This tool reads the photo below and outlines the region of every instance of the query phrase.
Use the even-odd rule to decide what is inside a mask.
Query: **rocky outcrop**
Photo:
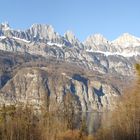
[[[134,36],[127,33],[124,33],[124,34],[116,39],[117,40],[115,40],[111,42],[115,45],[121,46],[125,48],[126,47],[133,47],[140,46],[140,38],[138,38]]]
[[[84,44],[87,49],[87,50],[98,51],[106,51],[104,52],[109,51],[109,47],[108,49],[109,46],[109,42],[103,35],[99,34],[94,34],[96,35],[92,35],[87,38],[84,42]]]
[[[64,36],[66,39],[67,40],[71,43],[71,47],[79,47],[77,48],[82,49],[84,47],[82,43],[80,43],[80,42],[75,36],[73,32],[69,31],[67,31],[64,35]]]
[[[109,110],[114,108],[115,103],[114,103],[116,99],[120,94],[119,90],[112,85],[104,82],[98,81],[93,78],[88,77],[88,75],[86,76],[87,75],[82,76],[80,72],[79,74],[68,70],[66,73],[66,71],[59,68],[57,68],[62,70],[56,72],[51,66],[47,68],[45,67],[40,68],[36,67],[23,68],[19,70],[18,71],[13,78],[8,81],[2,88],[0,92],[0,102],[2,106],[3,104],[10,105],[16,105],[21,104],[28,105],[32,105],[36,108],[40,108],[42,106],[46,106],[54,102],[59,103],[57,104],[63,103],[64,97],[69,93],[74,96],[75,103],[75,107],[78,108],[83,111],[104,110]]]

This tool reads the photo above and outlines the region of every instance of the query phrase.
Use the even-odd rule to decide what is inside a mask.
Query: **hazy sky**
[[[68,30],[72,30],[75,34],[77,38],[82,41],[89,35],[97,33],[103,34],[107,39],[112,40],[114,39],[123,33],[127,32],[136,36],[140,37],[140,0],[0,0],[0,22],[8,21],[12,28],[19,29],[25,29],[30,27],[34,23],[39,23],[50,24],[54,27],[56,32],[60,33],[62,35]]]

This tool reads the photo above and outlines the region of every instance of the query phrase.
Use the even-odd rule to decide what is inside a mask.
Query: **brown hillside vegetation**
[[[4,104],[0,111],[0,140],[140,140],[140,65],[136,65],[137,70],[139,75],[138,82],[131,89],[127,90],[125,94],[120,98],[122,98],[117,107],[114,111],[109,113],[109,118],[102,122],[102,125],[98,131],[93,135],[88,135],[86,121],[80,118],[80,116],[78,120],[74,117],[78,114],[74,111],[74,107],[71,94],[68,94],[65,99],[64,103],[60,105],[64,109],[60,109],[55,103],[52,104],[53,108],[53,111],[49,111],[48,107],[46,104],[47,109],[43,108],[40,113],[33,111],[32,107],[27,107],[17,106],[19,107],[11,106],[5,106]],[[81,122],[78,128],[77,126],[77,121]]]
[[[97,140],[139,140],[140,138],[140,65],[136,65],[136,68],[139,76],[137,82],[133,87],[130,84],[131,88],[132,89],[128,88],[126,91],[117,107],[111,114],[111,116],[108,121],[106,121],[97,133],[96,136],[97,136]]]

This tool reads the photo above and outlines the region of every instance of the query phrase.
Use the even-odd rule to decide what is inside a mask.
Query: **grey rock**
[[[104,110],[113,109],[115,105],[114,101],[120,94],[120,92],[116,90],[116,88],[111,85],[104,82],[94,80],[88,77],[83,76],[79,73],[80,74],[76,74],[70,71],[67,73],[60,71],[62,73],[51,72],[54,70],[49,68],[44,67],[40,68],[30,67],[28,68],[24,68],[18,71],[16,75],[5,84],[5,86],[1,89],[0,94],[0,102],[2,106],[3,104],[10,105],[19,105],[17,104],[32,105],[38,109],[45,106],[49,103],[50,105],[54,100],[57,104],[61,104],[63,101],[65,95],[66,97],[66,94],[71,93],[74,97],[75,95],[75,108],[79,108],[82,112],[83,111]],[[68,73],[70,72],[71,74]]]
[[[34,24],[28,29],[23,31],[17,30],[12,29],[7,23],[2,23],[0,26],[0,50],[5,52],[7,61],[0,57],[0,60],[3,65],[0,67],[5,68],[9,70],[7,75],[7,71],[0,74],[1,81],[0,85],[1,91],[1,104],[17,104],[18,102],[25,103],[29,103],[33,104],[38,107],[45,103],[46,95],[50,95],[50,98],[57,99],[57,102],[62,102],[65,93],[69,92],[76,98],[75,103],[78,108],[82,108],[82,110],[100,110],[113,109],[115,105],[115,101],[119,96],[122,92],[123,86],[117,86],[118,83],[127,83],[129,80],[134,78],[134,64],[139,62],[140,56],[140,39],[129,34],[124,34],[114,41],[109,41],[101,35],[99,34],[89,36],[83,43],[79,41],[71,31],[66,32],[64,36],[59,35],[53,28],[51,25]],[[33,68],[28,69],[26,63],[25,65],[25,69],[20,71],[21,63],[17,62],[11,61],[12,57],[9,58],[6,53],[10,53],[14,56],[20,53],[20,56],[28,57],[22,64],[28,61],[28,62],[33,63],[33,62],[29,56],[37,57],[37,63],[35,59],[37,69]],[[55,61],[55,65],[59,62],[63,62],[67,64],[67,67],[63,67],[60,63],[58,67],[62,66],[63,70],[57,74],[51,73],[46,70],[38,68],[45,61],[50,63],[48,64],[54,67],[51,63]],[[78,72],[73,72],[78,69],[84,70],[84,76]],[[118,79],[117,84],[116,82],[108,83],[111,78],[111,81]],[[62,71],[65,69],[71,69],[68,73]],[[50,68],[49,67],[50,71],[56,71]],[[13,72],[16,73],[14,77],[12,74]],[[90,78],[94,76],[94,79]],[[103,80],[105,76],[107,78]],[[72,72],[69,76],[70,71]],[[6,64],[9,62],[11,64]]]

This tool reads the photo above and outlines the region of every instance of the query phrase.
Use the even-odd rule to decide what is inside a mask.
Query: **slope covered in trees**
[[[126,90],[124,94],[121,98],[121,100],[118,105],[116,109],[111,113],[110,112],[110,116],[107,121],[103,123],[102,126],[95,136],[97,136],[97,140],[139,140],[140,138],[140,65],[137,64],[136,67],[138,75],[138,78],[136,82],[133,86],[131,84]]]

